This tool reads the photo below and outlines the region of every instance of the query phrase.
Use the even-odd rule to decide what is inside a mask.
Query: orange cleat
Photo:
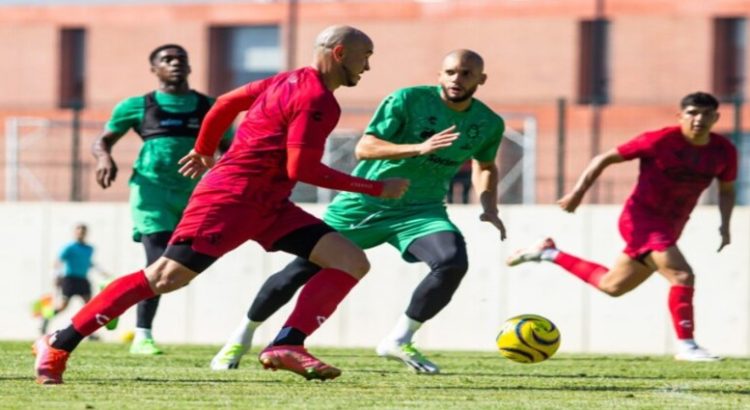
[[[32,351],[36,358],[35,362],[36,378],[36,382],[40,384],[63,384],[62,375],[66,368],[66,363],[69,357],[69,352],[50,346],[49,341],[50,335],[44,335],[32,345]]]
[[[303,346],[291,345],[283,345],[279,346],[269,346],[260,353],[259,360],[265,369],[278,370],[278,369],[291,371],[304,377],[308,380],[318,379],[323,381],[327,380],[334,379],[341,374],[340,370],[324,363],[310,354]]]

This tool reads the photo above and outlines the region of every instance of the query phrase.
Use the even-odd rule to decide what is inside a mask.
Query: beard
[[[342,71],[343,69],[345,75],[344,78],[344,83],[343,85],[348,87],[352,87],[356,86],[358,82],[357,75],[352,72],[347,66],[342,64]]]
[[[462,94],[455,96],[451,96],[449,93],[449,88],[441,84],[441,89],[442,87],[443,94],[448,101],[455,103],[459,103],[464,102],[472,98],[478,87],[477,85],[473,87],[465,90]]]

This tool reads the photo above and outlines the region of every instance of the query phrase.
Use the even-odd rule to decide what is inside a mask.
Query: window
[[[64,108],[72,108],[77,107],[81,108],[84,106],[85,78],[85,43],[86,31],[82,28],[65,28],[60,31],[60,49],[59,64],[60,68],[59,87],[59,107]]]
[[[237,87],[248,82],[268,77],[281,71],[283,67],[283,55],[280,43],[280,31],[278,26],[235,26],[231,27],[211,27],[209,35],[210,39],[209,90],[212,95],[218,95]]]
[[[745,77],[746,31],[746,18],[716,18],[714,22],[714,37],[713,74],[713,90],[717,97],[724,101],[730,101],[736,98],[742,99],[744,81]]]
[[[578,91],[578,101],[582,104],[605,104],[609,101],[608,88],[608,75],[607,58],[609,22],[604,19],[581,21],[579,27],[579,50]]]

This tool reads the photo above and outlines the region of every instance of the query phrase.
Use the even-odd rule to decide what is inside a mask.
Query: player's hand
[[[118,169],[113,159],[110,155],[102,155],[98,157],[96,168],[96,180],[98,185],[104,189],[105,189],[112,185],[116,178]]]
[[[184,176],[193,179],[195,179],[199,177],[210,168],[214,166],[215,160],[213,156],[207,156],[197,153],[193,148],[189,153],[178,161],[178,164],[182,165],[178,172]]]
[[[728,228],[720,227],[721,243],[717,251],[717,252],[721,252],[723,248],[731,243],[731,239],[730,235],[729,230]]]
[[[565,195],[556,202],[561,209],[567,212],[571,213],[575,212],[575,211],[580,204],[583,198],[583,194],[579,194],[579,193],[575,191]]]
[[[456,126],[453,125],[443,130],[432,136],[420,144],[419,145],[419,155],[426,155],[443,148],[450,147],[460,134],[459,132],[455,132]]]
[[[506,230],[503,223],[499,217],[497,211],[484,211],[479,217],[480,221],[486,222],[490,223],[496,227],[500,233],[500,237],[501,241],[506,240]]]
[[[398,178],[389,178],[381,181],[384,185],[383,190],[380,195],[381,198],[392,199],[397,199],[403,196],[409,188],[410,182],[408,179]]]

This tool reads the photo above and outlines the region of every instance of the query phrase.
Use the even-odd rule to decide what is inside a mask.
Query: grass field
[[[320,356],[343,369],[343,376],[331,382],[307,381],[291,373],[263,371],[251,353],[238,371],[214,372],[206,367],[217,346],[166,346],[167,355],[157,357],[135,357],[128,354],[126,345],[84,342],[69,362],[65,386],[39,386],[34,384],[29,342],[0,342],[0,408],[35,409],[211,409],[234,408],[251,409],[324,408],[357,409],[365,408],[464,409],[491,408],[525,409],[596,408],[750,409],[750,359],[730,359],[716,363],[683,363],[659,356],[558,355],[546,362],[534,365],[515,364],[491,352],[441,352],[430,355],[442,366],[443,374],[435,376],[416,376],[398,363],[377,358],[367,349],[312,349]]]

